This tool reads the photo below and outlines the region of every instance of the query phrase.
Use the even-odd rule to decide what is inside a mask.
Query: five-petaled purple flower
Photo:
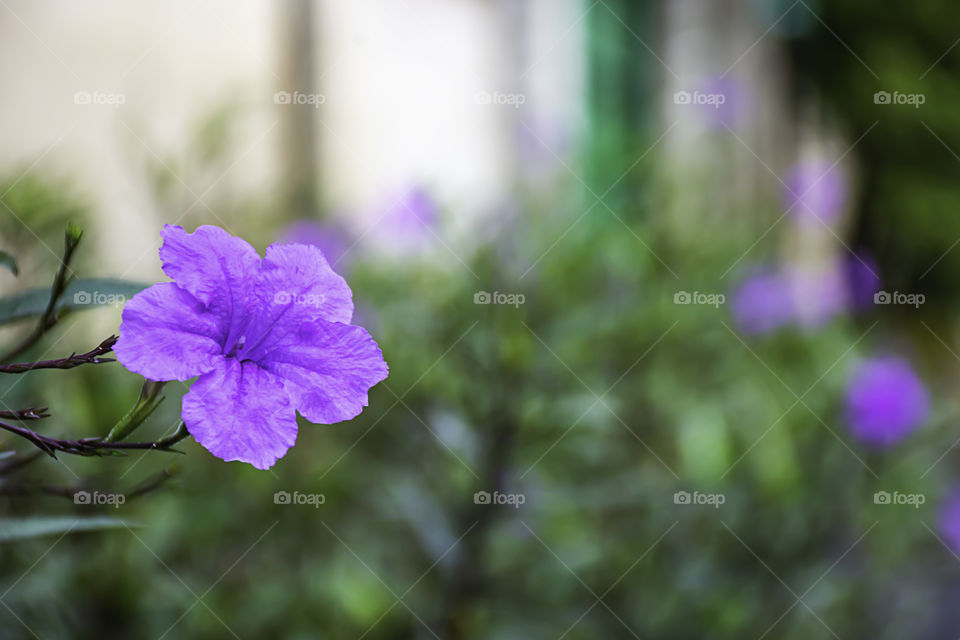
[[[907,360],[896,355],[868,359],[858,366],[848,384],[846,395],[847,419],[854,435],[863,442],[876,447],[892,446],[905,438],[924,423],[929,414],[930,402],[927,390]]]
[[[296,442],[296,411],[312,422],[328,424],[354,418],[367,405],[367,390],[387,376],[388,369],[379,347],[364,328],[350,325],[353,312],[352,293],[344,279],[332,271],[319,248],[303,245],[270,245],[263,260],[249,243],[215,226],[201,226],[191,235],[178,226],[166,225],[160,254],[163,270],[174,282],[155,284],[133,297],[125,306],[115,353],[123,366],[152,380],[184,380],[200,376],[182,402],[182,418],[190,433],[210,452],[227,461],[240,460],[262,470],[270,467]]]

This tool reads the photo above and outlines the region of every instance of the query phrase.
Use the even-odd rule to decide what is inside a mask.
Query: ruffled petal
[[[225,330],[218,316],[206,310],[198,300],[174,283],[160,283],[141,291],[125,304],[118,340],[113,349],[118,359],[127,369],[152,380],[185,380],[211,370],[222,355],[221,344]]]
[[[281,380],[251,362],[241,362],[235,358],[225,358],[220,361],[214,369],[197,380],[182,401],[182,417],[187,428],[197,441],[214,455],[226,461],[240,461],[248,463],[259,469],[268,469],[294,445],[297,434],[296,414]]]
[[[277,337],[298,329],[302,324],[321,319],[349,324],[353,314],[352,292],[344,279],[332,270],[318,247],[303,245],[274,245],[268,247],[260,268],[259,279],[254,291],[257,301],[256,310],[244,331],[245,348],[240,350],[241,359],[260,360],[268,343],[275,342]]]
[[[315,246],[299,244],[274,244],[267,247],[260,269],[260,280],[258,289],[268,295],[268,301],[281,305],[288,301],[311,311],[312,319],[322,318],[332,322],[350,323],[354,309],[351,290],[344,279],[332,270],[321,250]]]
[[[286,330],[273,332],[265,346],[260,366],[281,378],[297,410],[311,422],[327,424],[348,420],[359,414],[368,403],[368,389],[387,377],[388,369],[379,347],[366,330],[360,327],[318,320],[294,327],[284,326]]]
[[[200,226],[192,233],[187,233],[181,226],[165,225],[161,235],[165,240],[159,251],[163,269],[166,274],[221,318],[224,323],[237,335],[230,336],[235,340],[243,331],[256,283],[260,259],[255,249],[243,239],[231,235],[219,227],[206,225]]]

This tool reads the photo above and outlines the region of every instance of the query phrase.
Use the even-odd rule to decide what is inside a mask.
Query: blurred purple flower
[[[823,267],[810,267],[791,265],[777,269],[767,267],[757,270],[742,281],[732,292],[732,307],[734,318],[744,333],[759,334],[771,332],[788,325],[796,325],[812,328],[822,327],[838,315],[872,307],[874,294],[882,289],[876,265],[868,256],[860,255],[838,260]]]
[[[874,259],[862,253],[851,256],[846,265],[847,277],[850,288],[850,302],[854,309],[866,309],[872,307],[874,294],[883,289],[883,282],[880,278],[880,269]]]
[[[794,305],[788,280],[780,272],[768,270],[759,270],[743,280],[734,291],[731,298],[732,312],[736,323],[745,333],[760,334],[777,330],[790,322],[794,315]]]
[[[405,194],[399,200],[393,199],[387,207],[375,212],[376,234],[381,238],[383,246],[388,250],[399,253],[413,253],[424,250],[434,237],[434,230],[438,223],[438,212],[436,204],[425,189],[417,187]]]
[[[954,487],[947,495],[941,505],[938,526],[941,535],[945,540],[948,546],[956,552],[960,554],[960,487]]]
[[[718,129],[735,128],[742,124],[748,114],[753,96],[744,82],[732,76],[715,76],[704,80],[701,84],[701,93],[715,97],[711,102],[697,105],[702,116],[711,127]]]
[[[875,260],[861,252],[850,257],[846,262],[846,275],[848,283],[850,304],[853,309],[866,309],[874,306],[874,295],[883,289],[879,268]]]
[[[894,356],[886,356],[866,360],[858,365],[848,383],[846,394],[846,416],[853,435],[867,444],[878,447],[887,447],[898,443],[922,425],[929,413],[930,401],[927,390],[906,359]]]
[[[201,226],[191,235],[178,226],[165,225],[160,255],[165,273],[175,281],[156,284],[138,293],[124,307],[119,339],[113,350],[124,367],[154,381],[185,380],[200,376],[182,400],[182,418],[191,435],[210,452],[223,459],[244,461],[259,469],[269,468],[294,444],[297,434],[296,411],[312,422],[327,424],[355,418],[368,403],[368,389],[387,376],[387,367],[378,346],[364,328],[350,325],[353,313],[352,292],[342,277],[333,272],[316,246],[270,244],[263,260],[250,244],[216,226]]]
[[[843,211],[847,201],[848,189],[845,177],[839,168],[821,159],[803,161],[792,169],[786,178],[783,193],[785,205],[796,220],[804,222],[816,222],[816,220],[829,224]]]
[[[280,244],[302,244],[315,246],[321,250],[330,265],[341,271],[346,266],[350,245],[348,234],[338,226],[332,223],[307,220],[298,220],[287,226],[280,234],[279,239]]]

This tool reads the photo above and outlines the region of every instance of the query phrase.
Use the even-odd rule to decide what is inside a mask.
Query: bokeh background
[[[878,7],[853,0],[408,0],[84,2],[0,0],[0,249],[17,258],[18,276],[0,266],[0,296],[50,286],[68,221],[82,223],[86,234],[73,266],[80,278],[104,277],[144,284],[165,280],[157,256],[162,224],[217,224],[262,249],[274,241],[319,245],[355,292],[356,320],[378,340],[392,371],[361,416],[346,424],[302,426],[296,447],[269,472],[218,460],[189,439],[183,456],[160,452],[103,458],[30,459],[30,444],[7,434],[0,437],[0,638],[54,638],[953,638],[960,635],[960,430],[957,401],[960,240],[960,8],[946,0]],[[103,435],[134,403],[143,380],[115,363],[2,377],[0,409],[47,406],[53,417],[29,425],[61,438]],[[45,359],[88,350],[118,329],[122,304],[76,305],[24,359]],[[173,383],[137,439],[158,438],[175,430],[186,383]],[[122,506],[75,504],[79,489],[127,495]],[[30,318],[0,326],[0,341],[11,346],[32,327]],[[113,526],[87,532],[91,516]]]

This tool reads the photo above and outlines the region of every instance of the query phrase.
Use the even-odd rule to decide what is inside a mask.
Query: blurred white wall
[[[80,3],[46,0],[4,2],[0,7],[0,76],[6,99],[0,102],[0,168],[15,175],[22,169],[66,177],[90,198],[102,223],[88,235],[89,241],[107,249],[105,268],[115,274],[142,275],[156,270],[157,231],[161,223],[180,216],[178,212],[155,210],[144,173],[148,162],[168,162],[184,150],[200,115],[227,100],[255,101],[271,91],[275,81],[270,71],[278,54],[274,11],[269,2],[230,2],[226,0],[181,3],[96,1]],[[270,182],[275,152],[268,136],[257,149],[239,160],[218,186]],[[269,102],[261,99],[259,121],[250,126],[237,146],[249,145],[260,139],[270,125]],[[77,92],[88,92],[91,104],[76,104]],[[201,196],[203,186],[195,184],[188,187]]]
[[[146,278],[157,274],[158,228],[189,210],[207,222],[230,225],[237,212],[214,209],[218,194],[272,193],[283,181],[287,106],[275,104],[275,92],[299,90],[288,75],[291,63],[289,4],[257,0],[187,0],[180,2],[98,0],[81,3],[52,0],[4,0],[0,5],[0,77],[6,98],[0,102],[0,171],[16,176],[23,169],[70,178],[95,206],[98,224],[87,237],[103,249],[105,274]],[[518,119],[526,119],[559,147],[567,134],[560,132],[582,113],[583,4],[578,0],[485,1],[481,0],[318,0],[314,5],[316,91],[324,96],[315,116],[324,202],[340,211],[360,214],[388,193],[419,184],[434,188],[443,200],[472,215],[497,201],[516,179]],[[189,148],[200,122],[216,109],[235,104],[241,114],[226,169],[217,176],[196,171]],[[187,196],[177,207],[159,208],[149,186],[149,165],[167,166]],[[509,102],[517,94],[525,96],[521,110]]]

